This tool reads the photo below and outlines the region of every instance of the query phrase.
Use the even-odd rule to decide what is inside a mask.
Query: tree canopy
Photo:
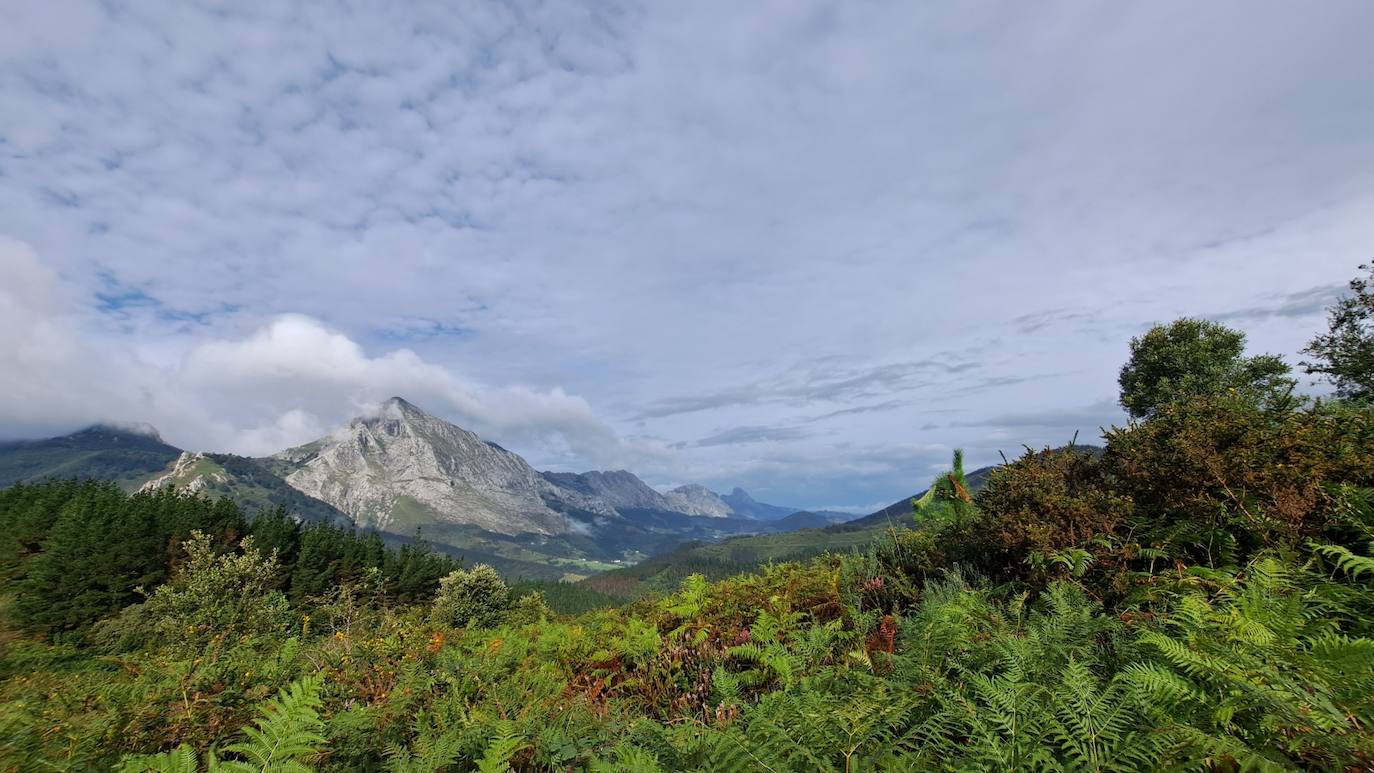
[[[1205,319],[1182,318],[1166,325],[1156,325],[1143,335],[1130,340],[1130,358],[1119,373],[1120,402],[1132,418],[1145,418],[1168,403],[1183,399],[1235,390],[1259,402],[1281,399],[1290,393],[1295,383],[1289,375],[1290,367],[1275,355],[1244,356],[1246,337],[1244,333]]]
[[[1350,294],[1341,298],[1328,312],[1328,331],[1315,337],[1303,351],[1312,359],[1301,363],[1307,373],[1327,377],[1335,386],[1337,395],[1342,398],[1366,403],[1374,399],[1374,262],[1360,267],[1370,273],[1369,277],[1359,277],[1349,282]]]

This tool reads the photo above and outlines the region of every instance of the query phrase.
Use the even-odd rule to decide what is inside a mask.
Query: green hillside
[[[582,581],[589,588],[620,598],[633,598],[649,593],[671,593],[685,577],[698,573],[713,579],[721,579],[745,572],[755,571],[766,564],[805,560],[828,553],[843,554],[866,549],[898,532],[914,528],[919,524],[912,504],[930,494],[931,488],[862,518],[821,528],[801,529],[779,533],[735,537],[712,543],[690,542],[679,545],[669,552],[654,556],[630,567],[616,568]],[[967,474],[965,480],[971,493],[980,490],[995,467],[984,467]]]
[[[59,478],[110,480],[127,489],[136,488],[153,475],[163,470],[181,454],[180,450],[162,441],[155,435],[104,426],[94,426],[72,434],[51,439],[0,443],[0,488],[20,482]]]

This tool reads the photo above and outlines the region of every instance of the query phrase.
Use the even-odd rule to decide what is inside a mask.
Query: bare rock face
[[[687,484],[671,490],[665,495],[671,505],[668,509],[690,515],[714,517],[729,517],[733,511],[719,496],[704,486],[697,484]]]
[[[184,451],[172,464],[168,471],[149,480],[140,487],[140,491],[150,491],[165,487],[171,487],[188,494],[196,494],[217,484],[226,484],[230,482],[230,477],[224,469],[200,453]]]
[[[352,517],[358,525],[406,533],[423,524],[436,522],[473,525],[489,531],[511,535],[523,533],[558,534],[572,530],[565,513],[573,509],[601,516],[616,517],[614,509],[597,498],[554,484],[528,465],[520,456],[487,442],[471,432],[430,415],[400,398],[391,398],[374,415],[357,418],[330,436],[278,454],[273,459],[293,469],[284,476],[289,484],[305,494],[327,502]]]
[[[618,510],[625,508],[665,511],[673,511],[673,503],[664,495],[649,486],[631,472],[624,470],[610,471],[592,471],[579,474],[548,472],[542,473],[545,478],[562,487],[597,499]]]

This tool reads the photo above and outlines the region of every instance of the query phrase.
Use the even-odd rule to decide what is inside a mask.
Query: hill
[[[144,483],[140,488],[149,489],[168,487],[190,493],[201,494],[215,498],[228,498],[250,514],[263,509],[281,508],[303,521],[328,523],[353,528],[353,522],[346,514],[327,503],[301,493],[255,459],[233,455],[183,452],[168,469]]]
[[[134,429],[103,425],[96,425],[65,436],[39,440],[12,441],[0,443],[0,487],[55,478],[93,479],[114,481],[127,490],[135,489],[153,475],[163,470],[181,455],[181,450],[164,442],[151,426]]]
[[[913,502],[927,495],[929,488],[861,518],[837,524],[825,522],[826,516],[800,511],[778,522],[778,526],[792,526],[774,533],[733,537],[715,542],[692,542],[676,546],[669,552],[651,557],[631,567],[615,569],[582,581],[584,585],[603,593],[629,598],[651,593],[671,592],[687,576],[697,572],[714,580],[756,570],[763,564],[805,560],[827,553],[845,553],[865,548],[898,532],[914,528],[917,524],[913,514]],[[965,479],[971,491],[980,490],[996,466],[987,466],[966,474]]]

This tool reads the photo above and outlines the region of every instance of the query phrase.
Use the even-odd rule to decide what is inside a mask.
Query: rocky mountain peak
[[[529,466],[522,457],[482,440],[478,435],[425,412],[401,397],[392,397],[371,414],[358,417],[329,436],[277,455],[276,460],[294,467],[283,476],[290,485],[347,513],[359,524],[406,534],[427,523],[467,524],[503,534],[537,533],[558,534],[571,528],[564,513],[570,509],[614,517],[615,511],[605,504],[554,485]]]
[[[715,517],[727,517],[732,514],[733,509],[711,490],[700,484],[686,484],[673,489],[664,495],[669,501],[673,510],[691,515]]]
[[[230,478],[226,471],[217,464],[210,460],[202,453],[184,451],[173,463],[170,470],[147,481],[139,490],[150,491],[165,487],[170,487],[189,493],[196,494],[215,484],[229,483]]]

